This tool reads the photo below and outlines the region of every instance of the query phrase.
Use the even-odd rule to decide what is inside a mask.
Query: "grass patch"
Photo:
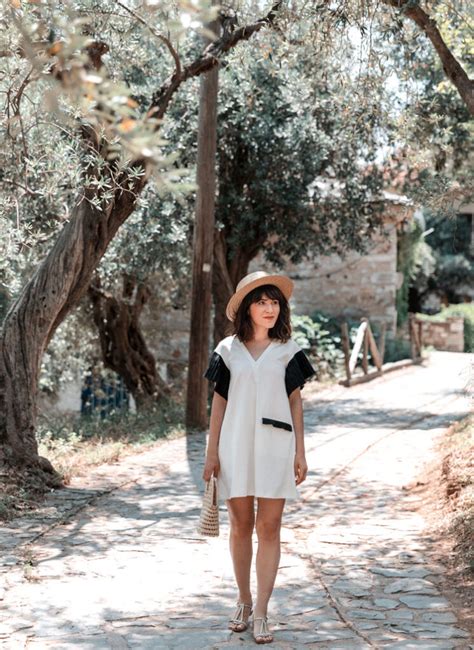
[[[84,475],[90,467],[115,462],[125,456],[152,446],[157,440],[177,437],[185,434],[183,406],[175,401],[163,400],[158,406],[136,413],[116,413],[105,419],[97,417],[63,416],[51,419],[43,416],[39,425],[37,435],[40,455],[48,458],[67,484],[73,476]]]
[[[453,537],[455,554],[463,570],[474,576],[474,432],[474,418],[472,415],[454,424],[448,432],[443,442],[443,449],[442,476],[448,508],[448,512],[445,524],[446,532]]]

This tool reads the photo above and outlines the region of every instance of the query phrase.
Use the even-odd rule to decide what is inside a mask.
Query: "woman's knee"
[[[246,517],[245,518],[239,517],[230,517],[230,522],[231,534],[239,538],[244,538],[251,537],[253,532],[254,524],[254,519]]]
[[[232,535],[240,538],[245,538],[251,536],[253,532],[255,521],[254,501],[253,497],[242,497],[228,500],[227,503],[231,532]]]
[[[281,518],[272,519],[274,518],[266,520],[266,519],[257,520],[256,525],[256,530],[259,541],[275,541],[279,540],[281,527]]]

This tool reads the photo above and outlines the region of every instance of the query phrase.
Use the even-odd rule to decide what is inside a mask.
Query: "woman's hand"
[[[298,454],[298,452],[295,456],[294,465],[295,481],[296,485],[298,485],[303,482],[306,478],[308,470],[308,466],[306,461],[305,454]]]
[[[217,454],[210,454],[208,453],[206,457],[205,467],[203,473],[203,479],[208,482],[213,474],[216,478],[219,472],[220,466],[218,456]]]

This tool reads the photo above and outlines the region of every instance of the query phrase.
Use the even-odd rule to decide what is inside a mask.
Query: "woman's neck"
[[[251,340],[257,342],[264,342],[270,340],[269,333],[269,329],[262,326],[255,326],[254,324],[253,331],[253,336]]]

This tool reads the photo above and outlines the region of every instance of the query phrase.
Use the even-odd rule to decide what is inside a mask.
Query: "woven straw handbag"
[[[210,537],[217,537],[219,534],[219,520],[218,509],[217,486],[217,481],[216,477],[212,477],[206,484],[200,518],[197,529],[197,532],[202,535]]]

